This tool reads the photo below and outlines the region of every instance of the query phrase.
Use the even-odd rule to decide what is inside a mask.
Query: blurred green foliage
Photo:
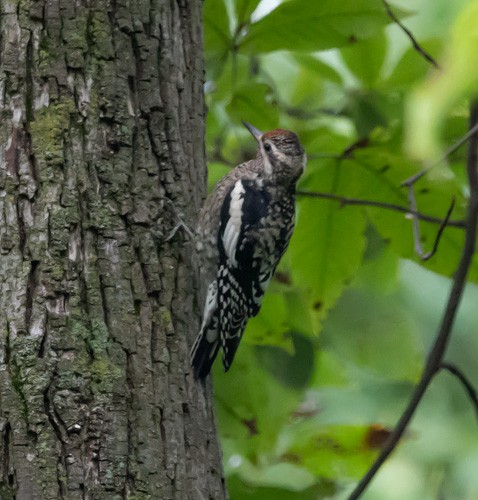
[[[424,264],[414,253],[411,220],[399,212],[376,207],[345,205],[332,200],[298,196],[298,224],[291,244],[269,289],[259,316],[251,320],[231,371],[225,376],[216,363],[214,377],[218,417],[231,499],[295,499],[344,498],[371,463],[384,439],[399,417],[422,370],[424,359],[433,340],[463,243],[463,229],[447,227],[436,256]],[[204,15],[208,117],[207,148],[211,186],[233,166],[255,155],[255,143],[239,122],[243,119],[266,131],[280,126],[297,132],[309,156],[308,167],[298,189],[407,206],[407,195],[400,182],[439,159],[442,151],[466,134],[469,98],[476,92],[477,76],[478,0],[394,0],[389,6],[441,68],[438,72],[413,46],[403,30],[390,19],[381,0],[287,0],[205,0]],[[445,372],[435,379],[402,443],[363,497],[369,499],[478,499],[478,434],[474,412],[458,382]],[[465,148],[458,149],[415,185],[419,211],[442,219],[453,198],[457,201],[452,220],[464,219],[466,204]],[[447,357],[478,382],[478,336],[474,335],[478,321],[478,265],[475,261]],[[439,226],[422,221],[422,245],[429,251]]]

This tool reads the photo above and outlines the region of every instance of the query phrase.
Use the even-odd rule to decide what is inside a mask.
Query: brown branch
[[[389,203],[370,200],[351,198],[329,193],[301,191],[297,191],[297,196],[327,199],[336,201],[343,205],[351,205],[375,207],[394,211],[408,215],[416,216],[419,219],[428,222],[443,225],[446,221],[445,225],[464,229],[466,226],[465,221],[460,220],[450,221],[427,215],[403,206]]]
[[[367,137],[363,137],[345,148],[339,158],[341,159],[352,158],[356,150],[363,149],[369,146],[370,144],[370,139]]]
[[[410,40],[415,50],[420,54],[430,63],[437,69],[441,69],[438,64],[431,55],[426,52],[417,41],[413,34],[403,24],[397,17],[394,13],[386,0],[383,0],[384,5],[388,15],[399,27],[403,30]]]
[[[467,167],[467,172],[470,191],[468,206],[465,240],[461,258],[455,273],[448,300],[436,338],[431,351],[428,356],[424,370],[420,379],[411,396],[409,403],[378,457],[357,485],[348,500],[358,499],[365,490],[380,468],[395,448],[407,428],[433,377],[440,368],[442,361],[450,336],[457,311],[465,286],[468,272],[476,247],[476,235],[478,227],[478,173],[477,169],[478,139],[478,134],[473,134],[470,139],[468,150]],[[478,105],[473,102],[470,113],[470,131],[478,124]]]
[[[400,186],[408,188],[408,200],[410,209],[412,214],[413,224],[413,233],[415,249],[416,252],[423,261],[428,260],[436,253],[440,239],[446,226],[453,210],[455,201],[453,199],[446,216],[438,231],[432,251],[425,254],[421,245],[419,219],[415,214],[417,211],[417,205],[414,190],[414,184],[425,175],[438,165],[474,135],[478,128],[478,123],[477,123],[469,129],[467,133],[445,151],[441,158],[423,169],[406,180]]]
[[[454,208],[455,204],[455,199],[453,198],[444,220],[440,226],[435,239],[433,247],[431,251],[425,254],[420,256],[422,260],[426,261],[430,259],[436,252],[438,248],[440,240],[444,230],[449,224],[449,220]],[[418,222],[417,218],[414,219]]]
[[[440,366],[441,369],[449,371],[453,375],[461,382],[464,387],[467,394],[474,407],[477,418],[478,418],[478,395],[476,390],[473,385],[460,369],[454,365],[446,362],[442,362]]]
[[[436,236],[432,250],[429,252],[425,253],[422,246],[421,241],[419,218],[415,215],[417,212],[417,206],[413,184],[408,186],[408,198],[410,210],[412,214],[413,228],[413,234],[415,250],[419,257],[424,261],[428,260],[436,253],[442,235],[444,230],[447,225],[455,204],[455,200],[453,199],[445,218],[442,222]]]

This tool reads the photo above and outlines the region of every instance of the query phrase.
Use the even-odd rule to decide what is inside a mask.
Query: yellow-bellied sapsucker
[[[263,133],[245,122],[244,124],[258,142],[257,157],[236,167],[219,182],[201,210],[197,228],[197,248],[200,259],[201,286],[206,287],[201,296],[206,296],[202,324],[191,352],[192,367],[197,378],[203,378],[208,374],[220,346],[223,350],[223,364],[226,372],[230,367],[248,320],[259,312],[264,293],[277,266],[288,245],[294,228],[296,183],[305,168],[306,156],[297,136],[291,131],[279,129]]]

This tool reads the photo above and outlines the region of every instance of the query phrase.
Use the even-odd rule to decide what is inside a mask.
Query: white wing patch
[[[222,237],[225,253],[233,266],[237,266],[236,253],[236,249],[242,225],[242,207],[244,199],[245,190],[241,180],[238,180],[230,194],[231,199],[229,207],[229,218]]]

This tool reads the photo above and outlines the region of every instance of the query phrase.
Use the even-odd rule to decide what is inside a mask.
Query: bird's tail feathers
[[[217,299],[217,282],[213,281],[209,286],[207,296],[201,328],[191,350],[191,364],[196,378],[201,379],[207,376],[217,355],[218,350],[220,346],[218,335],[218,322]]]
[[[218,284],[219,294],[221,298],[218,305],[219,313],[218,315],[221,346],[223,350],[222,360],[225,372],[229,370],[237,350],[248,320],[251,316],[252,308],[251,300],[244,291],[236,275],[232,273],[229,267],[224,265],[220,267],[218,274]]]
[[[203,379],[208,375],[215,359],[219,348],[219,343],[218,339],[212,342],[208,341],[207,336],[203,331],[198,336],[191,352],[191,363],[193,368],[194,374],[197,379]]]
[[[248,316],[241,316],[240,318],[236,317],[232,324],[232,328],[227,333],[222,331],[221,342],[223,351],[222,360],[225,372],[227,372],[230,368],[233,361],[249,318]]]

